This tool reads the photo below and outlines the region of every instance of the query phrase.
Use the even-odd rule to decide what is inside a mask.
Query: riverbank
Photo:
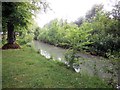
[[[107,85],[107,83],[99,78],[97,77],[92,77],[85,74],[76,73],[68,69],[62,64],[61,63],[46,59],[31,48],[26,47],[19,50],[3,50],[2,53],[3,57],[2,64],[2,82],[3,88],[109,88],[112,86]]]
[[[81,48],[83,49],[78,48],[77,51],[78,51],[89,54],[95,56],[107,58],[109,57],[103,52],[96,52],[92,50],[85,48]],[[56,43],[43,40],[34,40],[37,41],[42,42],[47,44],[52,45],[56,47],[59,47],[65,49],[69,49],[73,47],[69,44],[65,43]]]
[[[79,56],[79,67],[76,65],[78,65],[77,62],[75,66],[74,67],[74,71],[81,73],[81,74],[86,73],[90,76],[97,76],[101,78],[101,79],[105,79],[108,83],[114,87],[116,87],[118,80],[117,76],[118,77],[117,71],[118,73],[118,65],[119,59],[106,59],[102,57],[94,56],[86,53],[80,52],[79,53],[78,51],[77,56]],[[34,46],[35,46],[34,48],[43,56],[49,59],[50,58],[52,58],[55,62],[56,60],[61,62],[65,64],[67,64],[67,62],[65,58],[65,54],[67,51],[67,49],[62,49],[64,48],[57,47],[53,45],[49,45],[49,44],[38,41],[34,41]]]

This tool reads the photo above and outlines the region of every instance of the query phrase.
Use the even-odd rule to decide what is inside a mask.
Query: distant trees
[[[112,11],[112,15],[114,18],[115,19],[116,19],[120,21],[120,1],[118,2],[114,5],[114,7]]]
[[[84,18],[82,17],[81,17],[77,19],[74,23],[78,25],[79,26],[84,22]]]
[[[103,7],[103,5],[101,4],[97,4],[99,5],[95,4],[91,9],[92,10],[90,10],[86,13],[85,18],[87,21],[91,22],[93,19],[97,14],[97,13],[102,11]]]
[[[74,23],[78,25],[79,26],[85,21],[92,22],[94,17],[98,14],[97,13],[102,11],[103,9],[103,5],[101,4],[96,4],[86,13],[85,17],[79,17]]]
[[[66,48],[70,48],[74,50],[85,50],[91,52],[91,54],[100,55],[107,57],[109,57],[109,55],[113,54],[120,51],[120,32],[119,27],[118,29],[120,23],[119,19],[114,18],[110,18],[108,12],[105,12],[102,5],[96,5],[87,13],[85,18],[79,17],[81,18],[77,19],[79,20],[72,23],[68,23],[65,21],[60,21],[56,20],[56,19],[52,21],[40,30],[39,31],[40,34],[39,34],[37,38],[42,41],[58,46],[60,46]],[[119,17],[118,15],[117,17]]]
[[[59,21],[55,19],[55,20],[52,21],[43,28],[40,30],[39,31],[40,34],[39,35],[37,38],[42,41],[52,44],[57,45],[55,46],[60,46],[66,48],[73,48],[77,50],[78,48],[79,50],[82,49],[85,45],[90,44],[89,40],[88,39],[90,35],[90,33],[89,32],[93,29],[90,29],[91,27],[89,23],[86,23],[88,22],[82,24],[81,27],[79,27],[73,23],[68,23],[65,21]]]
[[[38,37],[40,33],[41,28],[39,27],[37,27],[34,32],[34,39],[37,40],[38,40]]]

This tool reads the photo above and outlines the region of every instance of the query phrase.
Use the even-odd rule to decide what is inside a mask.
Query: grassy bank
[[[82,75],[80,73],[76,73],[66,68],[63,65],[51,60],[48,60],[43,57],[32,49],[27,47],[19,50],[6,50],[2,51],[3,56],[2,63],[2,82],[3,88],[49,88],[47,87],[52,88],[101,88],[110,87],[102,80],[96,77],[90,77],[87,75],[86,74]]]

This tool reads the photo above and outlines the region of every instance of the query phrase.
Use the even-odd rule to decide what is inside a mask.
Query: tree
[[[120,21],[120,1],[118,2],[114,5],[114,7],[112,11],[112,15],[114,18],[115,19],[116,19]]]
[[[6,32],[7,30],[7,41],[8,43],[1,48],[5,49],[6,47],[6,46],[10,45],[10,44],[14,46],[15,42],[15,30],[18,31],[23,30],[18,28],[25,28],[27,31],[27,27],[28,28],[31,23],[32,25],[33,16],[35,16],[36,12],[42,9],[42,7],[44,7],[43,9],[46,9],[47,4],[48,3],[37,0],[31,0],[28,2],[2,2],[2,17],[3,15],[2,20],[3,32]],[[14,48],[12,47],[7,47],[10,48]],[[18,48],[17,46],[16,48]]]
[[[78,25],[79,26],[84,22],[84,18],[82,17],[81,17],[77,19],[74,23]]]
[[[86,13],[85,18],[87,21],[91,22],[93,18],[94,18],[99,11],[102,11],[103,7],[103,5],[101,4],[97,4],[99,5],[95,4],[91,9],[92,10],[90,10]]]

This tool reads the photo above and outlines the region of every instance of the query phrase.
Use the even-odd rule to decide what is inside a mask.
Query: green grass
[[[2,82],[3,88],[101,88],[110,87],[102,80],[96,77],[89,77],[88,75],[84,74],[76,73],[69,69],[65,68],[65,66],[54,61],[45,59],[45,58],[30,48],[22,48],[24,49],[16,50],[3,50],[2,53],[3,57],[2,58]]]

